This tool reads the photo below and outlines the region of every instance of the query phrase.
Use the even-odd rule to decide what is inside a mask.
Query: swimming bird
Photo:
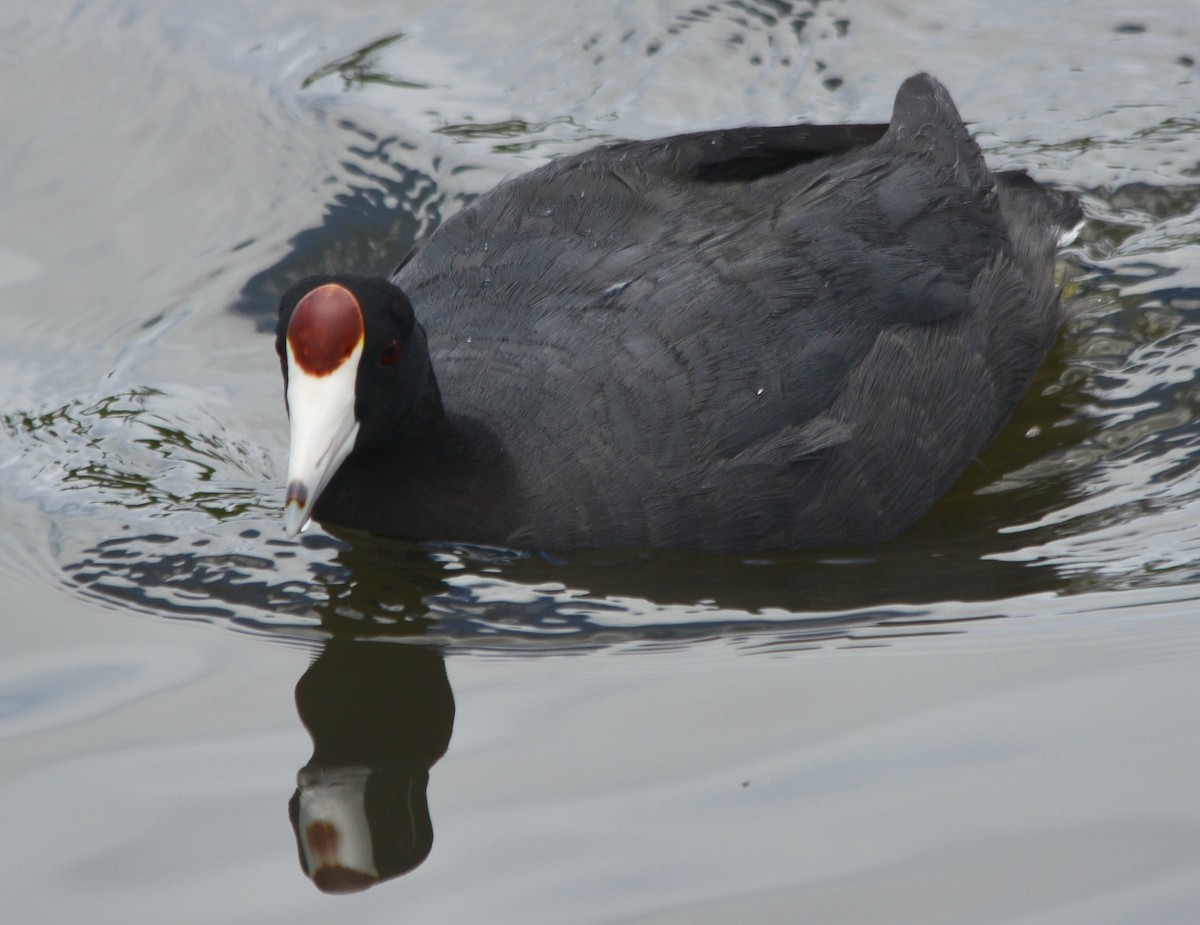
[[[1004,425],[1056,337],[1062,314],[1053,268],[1060,239],[1083,215],[1074,197],[1040,186],[1022,172],[990,172],[944,87],[923,73],[901,84],[889,124],[751,127],[607,145],[554,161],[496,187],[444,222],[390,280],[348,274],[311,277],[297,282],[281,299],[276,339],[292,429],[284,524],[293,536],[312,520],[413,540],[460,541],[548,551],[634,545],[741,551],[880,541],[896,535],[924,514]]]

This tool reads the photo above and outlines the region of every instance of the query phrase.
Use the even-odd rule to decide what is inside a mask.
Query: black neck
[[[344,462],[315,505],[314,520],[412,540],[470,541],[504,544],[520,522],[522,504],[519,487],[502,444],[489,430],[474,420],[444,414],[435,385],[428,392],[420,426],[408,428],[394,440],[355,450]],[[336,510],[336,516],[322,516]]]

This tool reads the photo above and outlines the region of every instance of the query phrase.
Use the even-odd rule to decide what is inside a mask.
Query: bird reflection
[[[299,714],[314,742],[314,754],[298,775],[297,787],[288,807],[303,870],[323,892],[351,893],[406,873],[422,863],[432,848],[433,830],[426,794],[430,769],[447,750],[456,709],[442,656],[429,646],[403,642],[331,639],[296,685],[296,702]]]

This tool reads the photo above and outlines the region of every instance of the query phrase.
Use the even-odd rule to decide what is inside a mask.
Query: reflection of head
[[[324,769],[309,765],[300,771],[297,789],[289,804],[289,812],[297,840],[302,869],[324,892],[341,893],[362,890],[377,882],[407,873],[426,859],[432,846],[433,832],[426,797],[428,773],[414,768],[409,776],[404,769],[351,767]]]
[[[300,716],[315,742],[312,760],[299,772],[297,789],[288,806],[303,871],[324,891],[338,893],[357,891],[412,870],[424,860],[432,846],[433,833],[426,795],[430,767],[444,754],[453,728],[454,700],[440,655],[428,648],[402,644],[332,640],[297,684],[296,701]]]

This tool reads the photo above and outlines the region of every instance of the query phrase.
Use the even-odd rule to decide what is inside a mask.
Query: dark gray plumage
[[[1047,190],[1020,174],[990,174],[943,87],[920,74],[901,85],[890,125],[740,129],[613,145],[559,160],[503,184],[446,222],[395,276],[395,284],[347,276],[306,279],[283,297],[279,331],[283,339],[294,304],[317,284],[338,281],[357,296],[365,317],[367,341],[357,378],[358,443],[314,505],[315,519],[413,539],[461,540],[540,548],[640,545],[746,550],[884,540],[904,529],[927,510],[1003,425],[1055,338],[1061,314],[1052,270],[1059,236],[1081,218],[1074,198]],[[399,336],[405,341],[404,362],[385,368],[372,361],[382,345]]]

